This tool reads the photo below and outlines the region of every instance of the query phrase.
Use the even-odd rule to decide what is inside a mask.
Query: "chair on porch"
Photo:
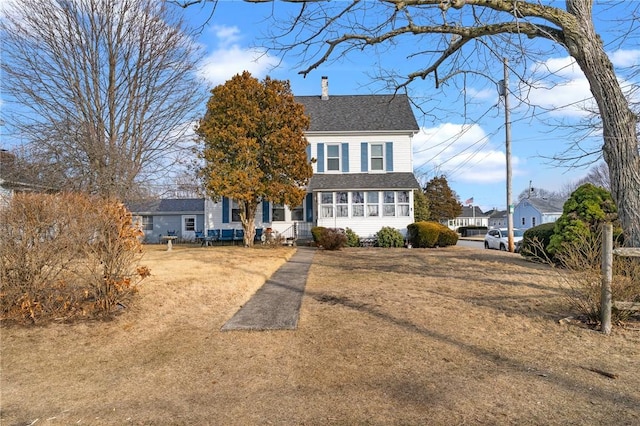
[[[234,239],[233,237],[234,245],[236,241],[244,242],[244,230],[242,229],[236,229],[234,233]]]
[[[202,242],[202,246],[208,246],[210,242],[212,244],[217,241],[218,241],[220,236],[219,231],[219,230],[214,229],[210,229],[208,230],[207,231],[207,235]]]
[[[229,242],[233,242],[234,240],[234,229],[222,229],[221,231],[219,240],[222,242],[228,241]]]
[[[202,231],[195,231],[195,242],[198,243],[203,243],[205,238],[204,232]]]

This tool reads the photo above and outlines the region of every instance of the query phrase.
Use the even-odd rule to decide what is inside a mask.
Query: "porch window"
[[[333,196],[333,192],[321,192],[321,204],[320,209],[321,217],[326,218],[332,218],[334,215]]]
[[[348,212],[348,192],[336,192],[336,217],[348,217],[349,213]]]
[[[340,171],[340,145],[334,144],[336,145],[327,145],[327,171]]]
[[[153,216],[142,216],[142,230],[147,231],[151,231],[154,229],[153,224]]]
[[[282,204],[275,204],[274,202],[272,209],[272,221],[275,222],[284,221],[285,219],[285,212],[284,205]]]
[[[364,217],[364,192],[352,192],[352,213],[353,217]]]
[[[405,217],[410,215],[409,192],[407,191],[398,191],[397,194],[397,210],[398,216],[405,216]]]
[[[384,191],[383,206],[383,216],[395,216],[395,191]]]
[[[371,217],[375,217],[379,216],[379,192],[367,192],[367,216]]]
[[[371,154],[371,171],[380,171],[384,170],[384,144],[371,144],[370,148]]]

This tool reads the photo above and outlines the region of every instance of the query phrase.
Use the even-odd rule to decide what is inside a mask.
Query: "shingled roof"
[[[541,213],[562,213],[565,200],[556,199],[536,198],[529,198],[525,200],[530,203],[534,207]]]
[[[309,132],[328,132],[334,131],[343,132],[366,131],[396,131],[417,132],[419,128],[407,96],[403,94],[390,95],[344,95],[332,96],[324,100],[319,96],[295,96],[296,101],[304,105],[306,114],[311,118]]]
[[[362,173],[342,174],[316,174],[311,177],[309,184],[310,191],[327,190],[384,190],[407,189],[418,189],[421,188],[413,173],[395,173],[373,174]]]
[[[130,211],[139,214],[154,214],[158,215],[164,213],[171,213],[204,212],[204,205],[205,201],[202,197],[198,199],[171,199],[153,200],[146,202],[132,203],[127,206]]]

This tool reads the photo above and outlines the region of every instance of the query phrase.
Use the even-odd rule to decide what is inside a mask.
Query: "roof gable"
[[[325,132],[340,131],[352,132],[359,131],[394,131],[417,132],[419,128],[409,102],[408,96],[403,94],[394,95],[351,95],[331,96],[325,100],[318,96],[295,96],[296,101],[304,105],[306,114],[311,118],[309,131]]]

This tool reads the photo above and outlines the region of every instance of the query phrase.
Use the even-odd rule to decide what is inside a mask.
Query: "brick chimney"
[[[324,100],[328,100],[329,98],[328,80],[328,76],[322,76],[321,85],[321,99]]]

